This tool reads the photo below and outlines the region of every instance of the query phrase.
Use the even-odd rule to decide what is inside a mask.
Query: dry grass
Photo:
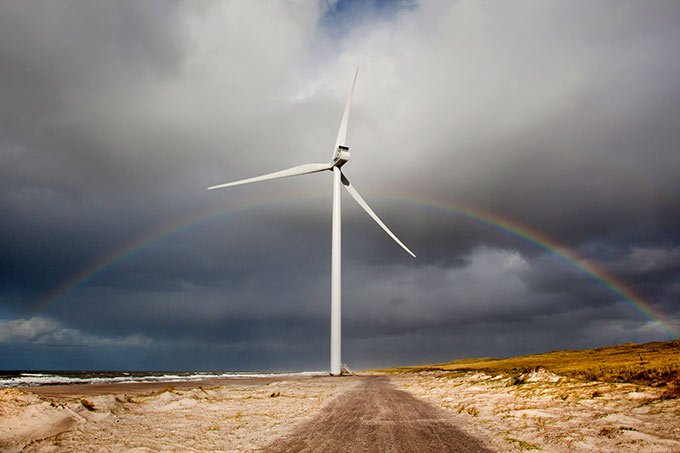
[[[83,407],[84,407],[89,411],[95,411],[96,409],[94,403],[86,399],[81,399],[81,401],[80,401]]]
[[[430,371],[446,371],[454,373],[476,371],[492,374],[502,374],[516,377],[528,370],[543,367],[556,374],[580,380],[638,384],[656,387],[666,387],[665,398],[680,398],[680,340],[639,344],[628,343],[594,349],[555,351],[541,354],[500,359],[486,358],[461,359],[446,363],[384,369],[379,371],[387,373],[404,373]]]

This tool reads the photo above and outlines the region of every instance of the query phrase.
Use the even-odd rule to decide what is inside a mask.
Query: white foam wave
[[[307,377],[324,375],[328,373],[311,371],[309,372],[279,372],[273,373],[241,372],[209,373],[204,372],[192,374],[161,374],[137,375],[133,376],[129,373],[121,372],[119,376],[101,377],[88,377],[66,376],[57,374],[41,373],[22,373],[18,376],[0,379],[0,388],[15,387],[25,387],[49,385],[96,384],[154,382],[198,381],[206,379],[225,378],[247,378],[251,377],[260,378],[283,377]]]

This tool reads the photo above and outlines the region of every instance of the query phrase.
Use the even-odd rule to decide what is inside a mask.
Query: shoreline
[[[66,398],[80,395],[95,396],[113,394],[143,394],[167,389],[184,390],[229,386],[267,385],[274,382],[316,378],[316,376],[294,377],[283,376],[279,377],[237,377],[213,378],[198,380],[182,380],[147,382],[107,383],[79,384],[68,384],[33,386],[13,387],[24,391],[47,397]],[[326,376],[318,376],[322,378]]]

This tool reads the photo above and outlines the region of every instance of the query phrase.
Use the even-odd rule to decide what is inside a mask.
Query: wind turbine
[[[305,164],[279,171],[251,178],[209,187],[208,190],[224,188],[250,183],[327,171],[333,171],[332,240],[331,269],[331,323],[330,374],[336,376],[340,375],[342,371],[341,364],[341,185],[345,188],[354,199],[392,239],[408,253],[415,258],[414,254],[396,237],[369,206],[342,172],[341,167],[347,163],[350,157],[349,148],[346,143],[348,121],[352,95],[358,74],[357,67],[351,88],[346,103],[331,160],[329,163],[315,163]]]

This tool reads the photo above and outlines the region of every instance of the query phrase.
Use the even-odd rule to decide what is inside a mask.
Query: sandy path
[[[270,444],[264,450],[274,452],[287,452],[310,451],[339,452],[388,451],[403,452],[418,452],[427,451],[484,452],[489,451],[480,442],[457,429],[451,422],[445,411],[434,407],[393,386],[386,377],[369,377],[361,384],[338,397],[325,406],[316,418],[305,423],[283,438]]]

